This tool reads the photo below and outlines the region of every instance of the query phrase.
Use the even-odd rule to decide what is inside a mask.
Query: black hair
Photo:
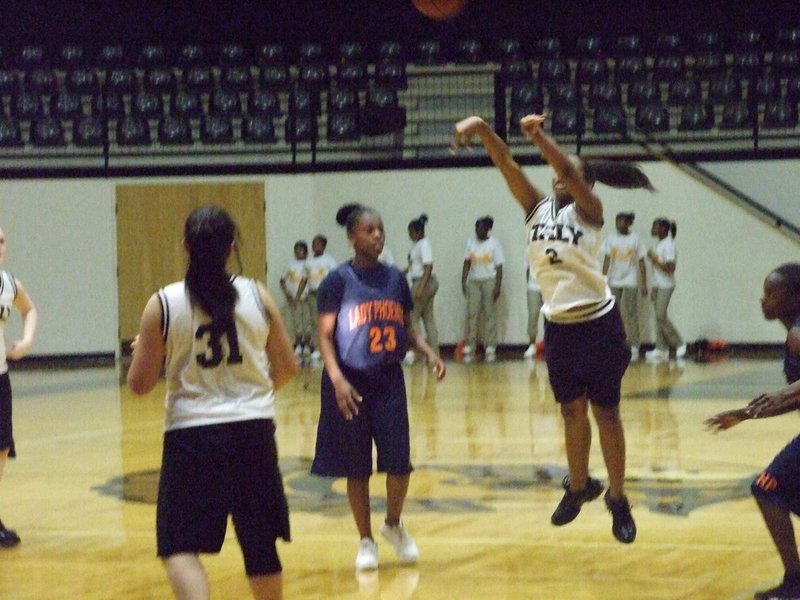
[[[411,220],[408,225],[408,229],[412,230],[418,233],[424,233],[425,225],[428,220],[428,216],[423,213],[416,219]]]
[[[301,240],[298,240],[294,245],[294,247],[295,251],[298,247],[306,251],[307,254],[308,250],[308,247],[305,241]]]
[[[374,209],[369,208],[359,203],[349,203],[339,208],[336,215],[336,220],[338,224],[345,227],[348,233],[351,233],[363,214],[370,212],[375,213]]]
[[[629,162],[604,160],[582,160],[584,180],[591,183],[598,181],[611,187],[623,189],[645,189],[652,192],[656,190],[647,176],[637,164]]]
[[[788,293],[796,298],[800,296],[800,263],[784,263],[772,271],[781,277],[781,281],[780,285],[784,287]]]
[[[672,238],[676,238],[677,228],[676,222],[669,219],[665,217],[659,217],[654,220],[654,223],[660,227],[668,230]]]
[[[488,215],[486,215],[476,220],[475,224],[476,228],[479,224],[483,224],[482,223],[486,225],[488,229],[492,229],[493,228],[493,224],[494,222],[492,217]]]
[[[321,234],[316,234],[312,240],[312,244],[318,241],[322,243],[324,245],[322,246],[327,246],[328,241],[326,236]]]
[[[217,327],[226,328],[233,324],[233,315],[237,294],[226,268],[227,260],[230,254],[231,247],[237,236],[237,226],[228,213],[219,207],[211,205],[203,205],[191,212],[185,221],[184,238],[189,254],[189,259],[185,282],[192,303],[200,306],[209,316]]]

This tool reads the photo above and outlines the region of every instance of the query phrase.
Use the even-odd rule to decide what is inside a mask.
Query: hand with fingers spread
[[[705,420],[704,424],[708,430],[714,433],[728,429],[746,420],[753,418],[753,417],[747,408],[724,411]]]
[[[800,398],[797,394],[787,394],[779,392],[772,393],[766,393],[759,396],[753,400],[748,404],[747,409],[753,416],[753,418],[763,418],[782,414],[798,408],[798,402]]]

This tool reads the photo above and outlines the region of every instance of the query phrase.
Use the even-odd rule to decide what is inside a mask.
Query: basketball
[[[412,0],[413,3],[417,10],[427,17],[439,21],[450,19],[459,15],[463,10],[466,4],[466,0]]]

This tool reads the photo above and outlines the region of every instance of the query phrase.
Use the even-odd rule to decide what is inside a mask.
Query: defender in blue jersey
[[[770,417],[784,414],[800,408],[800,263],[788,263],[778,267],[766,277],[761,301],[762,311],[767,320],[780,320],[788,331],[785,345],[784,372],[789,385],[777,391],[760,395],[744,408],[720,413],[704,421],[708,428],[715,432],[727,429],[745,420]],[[754,600],[775,600],[779,599],[800,600],[800,559],[790,514],[800,515],[800,434],[783,449],[779,452],[770,464],[752,483],[751,489],[781,559],[785,571],[783,581],[776,587],[755,593]]]
[[[355,564],[357,570],[378,568],[378,550],[372,534],[369,492],[369,480],[372,473],[372,445],[374,441],[377,452],[377,470],[387,473],[387,514],[381,529],[382,536],[391,543],[399,559],[409,564],[418,559],[418,548],[404,527],[401,517],[411,471],[408,415],[404,379],[401,363],[410,345],[424,355],[439,379],[445,376],[445,367],[438,355],[413,328],[410,316],[413,304],[407,281],[398,269],[379,262],[385,239],[382,220],[376,211],[358,204],[348,204],[337,212],[337,222],[345,228],[356,255],[327,275],[318,290],[318,318],[319,349],[324,365],[321,387],[321,408],[312,473],[323,476],[347,478],[347,494],[360,537],[359,548]]]

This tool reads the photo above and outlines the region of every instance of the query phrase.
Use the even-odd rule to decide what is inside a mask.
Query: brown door
[[[240,231],[240,252],[244,275],[264,281],[266,270],[265,210],[264,183],[198,183],[194,184],[166,184],[120,185],[116,186],[117,218],[117,242],[120,343],[126,347],[138,331],[141,313],[149,297],[160,287],[183,278],[186,266],[186,259],[182,244],[184,222],[191,210],[203,204],[212,203],[226,209],[238,224]],[[234,273],[239,273],[239,266],[233,254],[228,269]]]

